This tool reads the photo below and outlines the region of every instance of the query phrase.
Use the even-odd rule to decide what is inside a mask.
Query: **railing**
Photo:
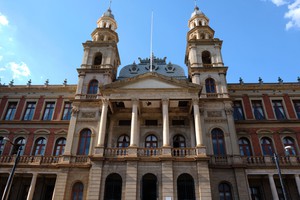
[[[173,148],[172,151],[172,155],[175,157],[182,157],[191,156],[195,156],[196,154],[197,153],[195,148]]]
[[[254,164],[259,164],[257,165],[261,164],[265,164],[265,157],[263,156],[251,156],[247,157],[242,157],[245,164],[251,164],[249,165]]]
[[[211,156],[210,163],[211,164],[222,165],[226,165],[230,163],[229,160],[231,161],[230,157],[231,158],[232,157],[226,156]]]
[[[99,95],[95,94],[86,94],[85,97],[85,99],[97,99],[97,96]]]
[[[126,148],[106,148],[105,151],[105,156],[110,157],[123,156],[127,156],[128,154],[128,149]]]
[[[162,148],[138,148],[138,150],[137,155],[143,157],[153,157],[162,155]]]
[[[60,163],[63,161],[63,156],[30,156],[24,155],[19,157],[19,164],[22,165],[27,165],[25,164],[32,165],[52,165]],[[81,163],[89,163],[89,157],[84,155],[85,156],[72,156],[70,160],[70,163],[78,164]],[[13,164],[16,158],[16,156],[7,155],[5,156],[0,156],[0,164]]]

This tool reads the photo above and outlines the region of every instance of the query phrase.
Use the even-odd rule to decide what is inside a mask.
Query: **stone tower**
[[[92,95],[96,95],[94,96],[100,95],[100,91],[98,91],[98,86],[108,84],[114,81],[116,78],[118,66],[120,65],[120,59],[117,44],[119,40],[117,32],[116,34],[117,24],[111,10],[110,8],[97,20],[97,28],[91,33],[92,41],[83,42],[84,52],[81,68],[77,69],[79,75],[79,79],[78,84],[76,95],[76,99],[88,98]]]

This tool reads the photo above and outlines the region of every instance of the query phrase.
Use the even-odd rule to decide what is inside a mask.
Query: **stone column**
[[[90,170],[89,177],[89,186],[87,190],[87,199],[92,200],[96,200],[100,199],[100,193],[101,183],[102,177],[103,165],[102,161],[99,162],[95,161],[94,162]]]
[[[196,196],[197,199],[206,200],[211,200],[212,198],[211,190],[210,177],[208,163],[203,161],[198,160],[197,163],[197,173],[198,181],[195,182],[197,188],[197,184],[198,186],[198,190],[199,191],[195,190],[196,193],[199,192]],[[199,194],[199,198],[197,198],[198,196]]]
[[[270,186],[272,193],[273,200],[279,200],[276,187],[273,177],[273,174],[268,174]]]
[[[62,170],[58,173],[57,174],[55,185],[55,187],[53,193],[52,199],[55,200],[63,200],[65,199],[64,195],[65,195],[66,188],[68,177],[68,175],[69,169],[60,169]]]
[[[163,147],[170,147],[170,143],[169,128],[169,118],[168,107],[169,103],[168,99],[163,99],[162,102],[163,119]]]
[[[132,110],[131,127],[130,143],[130,147],[137,147],[137,131],[138,115],[138,101],[137,99],[133,99],[132,102]]]
[[[80,97],[82,93],[83,86],[85,74],[79,74],[78,77],[78,81],[76,93],[76,99],[80,99]]]
[[[102,102],[102,110],[100,119],[99,132],[98,136],[97,147],[104,147],[105,136],[106,130],[107,116],[108,106],[109,100],[107,99],[103,99]]]
[[[196,141],[197,147],[199,147],[203,146],[203,140],[202,129],[200,116],[199,105],[198,106],[199,100],[197,99],[193,99],[194,118],[195,123],[195,127]]]
[[[300,181],[299,174],[295,174],[294,177],[295,175],[295,179],[296,183],[299,196],[300,196]]]
[[[125,199],[131,200],[138,199],[137,196],[138,192],[137,191],[138,178],[137,167],[137,161],[127,161],[126,177],[125,188]]]
[[[166,197],[172,197],[170,198],[174,199],[174,190],[173,173],[173,165],[172,161],[163,161],[162,164],[162,193],[163,199],[166,199]]]
[[[33,174],[30,187],[28,192],[27,199],[28,200],[32,200],[33,198],[34,193],[36,184],[37,177],[38,175],[37,173],[33,173]]]
[[[74,138],[76,124],[79,111],[79,108],[77,104],[73,103],[72,112],[72,113],[69,126],[66,142],[65,150],[64,152],[64,156],[71,156],[72,146]],[[62,160],[67,161],[65,158]]]

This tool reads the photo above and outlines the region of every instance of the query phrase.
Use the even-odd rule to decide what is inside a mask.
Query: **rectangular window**
[[[262,198],[261,199],[260,188],[258,187],[250,187],[251,195],[251,199],[254,200],[261,200]]]
[[[24,112],[23,120],[27,121],[28,119],[28,121],[33,119],[33,117],[35,109],[36,103],[34,102],[27,102],[26,107],[25,114]]]
[[[158,121],[156,120],[145,120],[145,125],[148,126],[157,126],[158,125]]]
[[[300,100],[297,100],[293,101],[296,113],[298,119],[300,119]]]
[[[44,120],[51,120],[52,118],[52,114],[53,116],[55,102],[47,102],[45,108],[43,116],[42,120],[43,119]]]
[[[242,103],[241,101],[234,101],[233,104],[233,112],[234,120],[243,120],[245,119],[243,110]]]
[[[131,124],[131,120],[119,120],[119,126],[130,126]]]
[[[178,106],[181,107],[187,107],[188,105],[188,101],[179,101]]]
[[[8,105],[4,120],[12,120],[14,119],[15,111],[16,113],[17,102],[9,102]]]
[[[265,118],[264,110],[263,109],[262,101],[258,100],[253,100],[252,103],[253,113],[255,117],[256,120],[264,120]]]
[[[62,120],[70,120],[72,111],[72,104],[69,102],[65,102],[63,111]]]
[[[283,104],[281,100],[273,100],[272,102],[274,111],[277,119],[280,120],[287,119],[283,105]]]
[[[180,126],[185,125],[185,121],[183,120],[172,120],[172,125],[175,126]]]

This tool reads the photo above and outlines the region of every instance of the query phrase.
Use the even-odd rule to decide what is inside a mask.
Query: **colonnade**
[[[139,135],[138,126],[138,108],[139,100],[137,99],[132,99],[132,109],[131,120],[130,143],[130,147],[137,147],[138,145],[138,133]],[[170,143],[169,122],[169,100],[167,99],[162,99],[162,108],[163,130],[163,147],[170,147]],[[203,136],[202,131],[201,118],[199,108],[199,103],[198,99],[194,99],[193,101],[194,119],[196,139],[196,146],[198,147],[202,147],[203,145]],[[96,147],[104,147],[105,136],[106,130],[106,126],[108,106],[108,100],[104,99],[102,102],[102,108],[100,120],[98,139]]]

